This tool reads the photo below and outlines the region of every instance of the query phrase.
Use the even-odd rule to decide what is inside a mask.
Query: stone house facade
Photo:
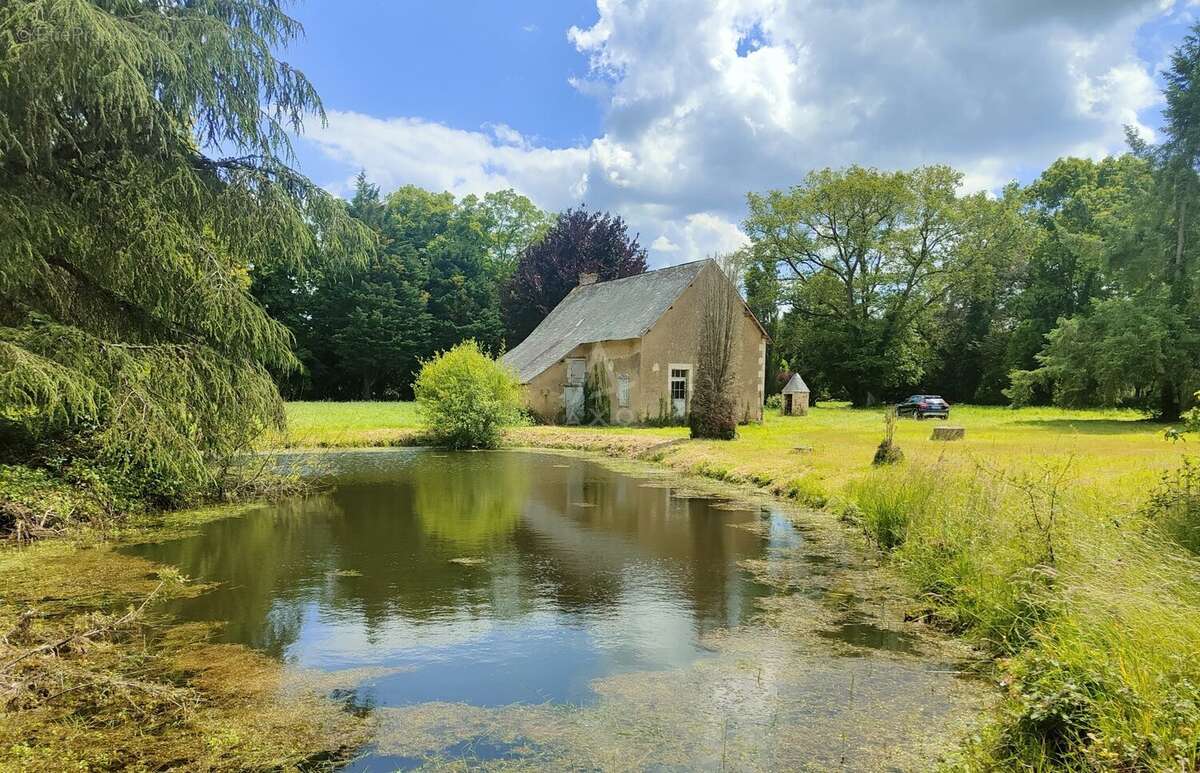
[[[714,260],[706,259],[605,282],[597,282],[594,275],[581,275],[581,282],[522,343],[504,355],[502,361],[515,370],[524,387],[527,407],[541,419],[553,423],[580,423],[598,407],[607,410],[609,423],[625,424],[686,419],[695,382],[697,356],[705,295],[710,288],[736,296],[737,315],[734,346],[735,400],[741,421],[758,421],[762,419],[767,334],[741,298],[739,292]],[[585,411],[585,400],[594,410]]]

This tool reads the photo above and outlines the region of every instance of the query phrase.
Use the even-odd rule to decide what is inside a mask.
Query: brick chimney
[[[580,273],[578,279],[578,286],[582,287],[594,284],[598,281],[598,273]]]

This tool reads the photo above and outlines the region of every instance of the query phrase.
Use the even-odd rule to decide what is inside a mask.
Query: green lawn
[[[283,436],[271,435],[266,440],[266,445],[311,446],[331,447],[361,445],[386,445],[402,441],[420,427],[415,402],[291,402],[286,404],[287,431]]]
[[[936,465],[986,469],[995,468],[1065,466],[1075,486],[1095,486],[1137,499],[1164,471],[1176,467],[1189,446],[1187,442],[1171,443],[1163,438],[1163,427],[1130,410],[1076,411],[1048,408],[1011,409],[1000,407],[955,406],[949,424],[966,428],[966,439],[949,443],[930,439],[933,427],[942,424],[937,420],[900,419],[897,425],[896,440],[905,454],[908,465],[918,467]],[[680,465],[716,465],[734,474],[766,478],[777,484],[799,477],[809,478],[808,485],[833,492],[871,472],[872,456],[883,435],[883,411],[834,406],[814,408],[804,417],[785,417],[772,412],[762,424],[742,427],[734,443],[710,442],[684,444],[672,452],[671,462]]]

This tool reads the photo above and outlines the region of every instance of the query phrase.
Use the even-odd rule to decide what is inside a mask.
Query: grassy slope
[[[992,729],[966,751],[963,763],[973,768],[1104,770],[1198,769],[1200,757],[1200,560],[1166,535],[1145,504],[1165,473],[1175,469],[1197,441],[1169,443],[1158,426],[1130,412],[955,407],[951,423],[968,429],[965,441],[942,444],[928,439],[935,422],[900,421],[896,436],[906,460],[893,468],[873,468],[869,462],[882,435],[882,412],[833,406],[816,408],[806,418],[770,414],[764,424],[742,427],[737,441],[660,444],[687,436],[684,428],[522,428],[509,434],[513,444],[592,448],[615,455],[643,453],[682,470],[766,487],[782,495],[835,510],[873,539],[912,583],[918,604],[913,613],[970,638],[996,658],[995,671],[1006,697]],[[310,404],[289,405],[293,445],[395,444],[417,431],[411,404]]]

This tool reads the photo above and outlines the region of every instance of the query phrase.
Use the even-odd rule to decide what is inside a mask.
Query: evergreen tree
[[[276,0],[149,4],[127,0],[59,3],[9,0],[0,6],[0,363],[0,447],[37,459],[39,448],[73,456],[136,480],[144,494],[172,500],[215,485],[215,463],[241,450],[265,427],[282,423],[282,405],[267,368],[285,370],[296,365],[287,328],[270,319],[248,291],[251,265],[287,267],[299,274],[313,254],[337,262],[367,254],[372,241],[337,201],[286,166],[289,131],[298,131],[306,114],[322,115],[319,98],[304,76],[271,54],[302,31]]]
[[[326,272],[312,295],[305,347],[311,354],[315,396],[370,400],[380,396],[411,397],[411,384],[422,357],[427,355],[432,319],[423,287],[426,275],[418,250],[406,241],[405,224],[393,218],[391,207],[382,201],[378,187],[360,173],[349,209],[350,214],[380,234],[381,250],[364,266],[341,272]]]
[[[760,257],[749,253],[742,256],[745,266],[743,280],[747,305],[770,336],[767,346],[765,368],[765,395],[778,394],[784,385],[779,381],[782,370],[782,358],[780,352],[780,305],[783,299],[783,287],[778,275],[777,262],[769,257]]]

